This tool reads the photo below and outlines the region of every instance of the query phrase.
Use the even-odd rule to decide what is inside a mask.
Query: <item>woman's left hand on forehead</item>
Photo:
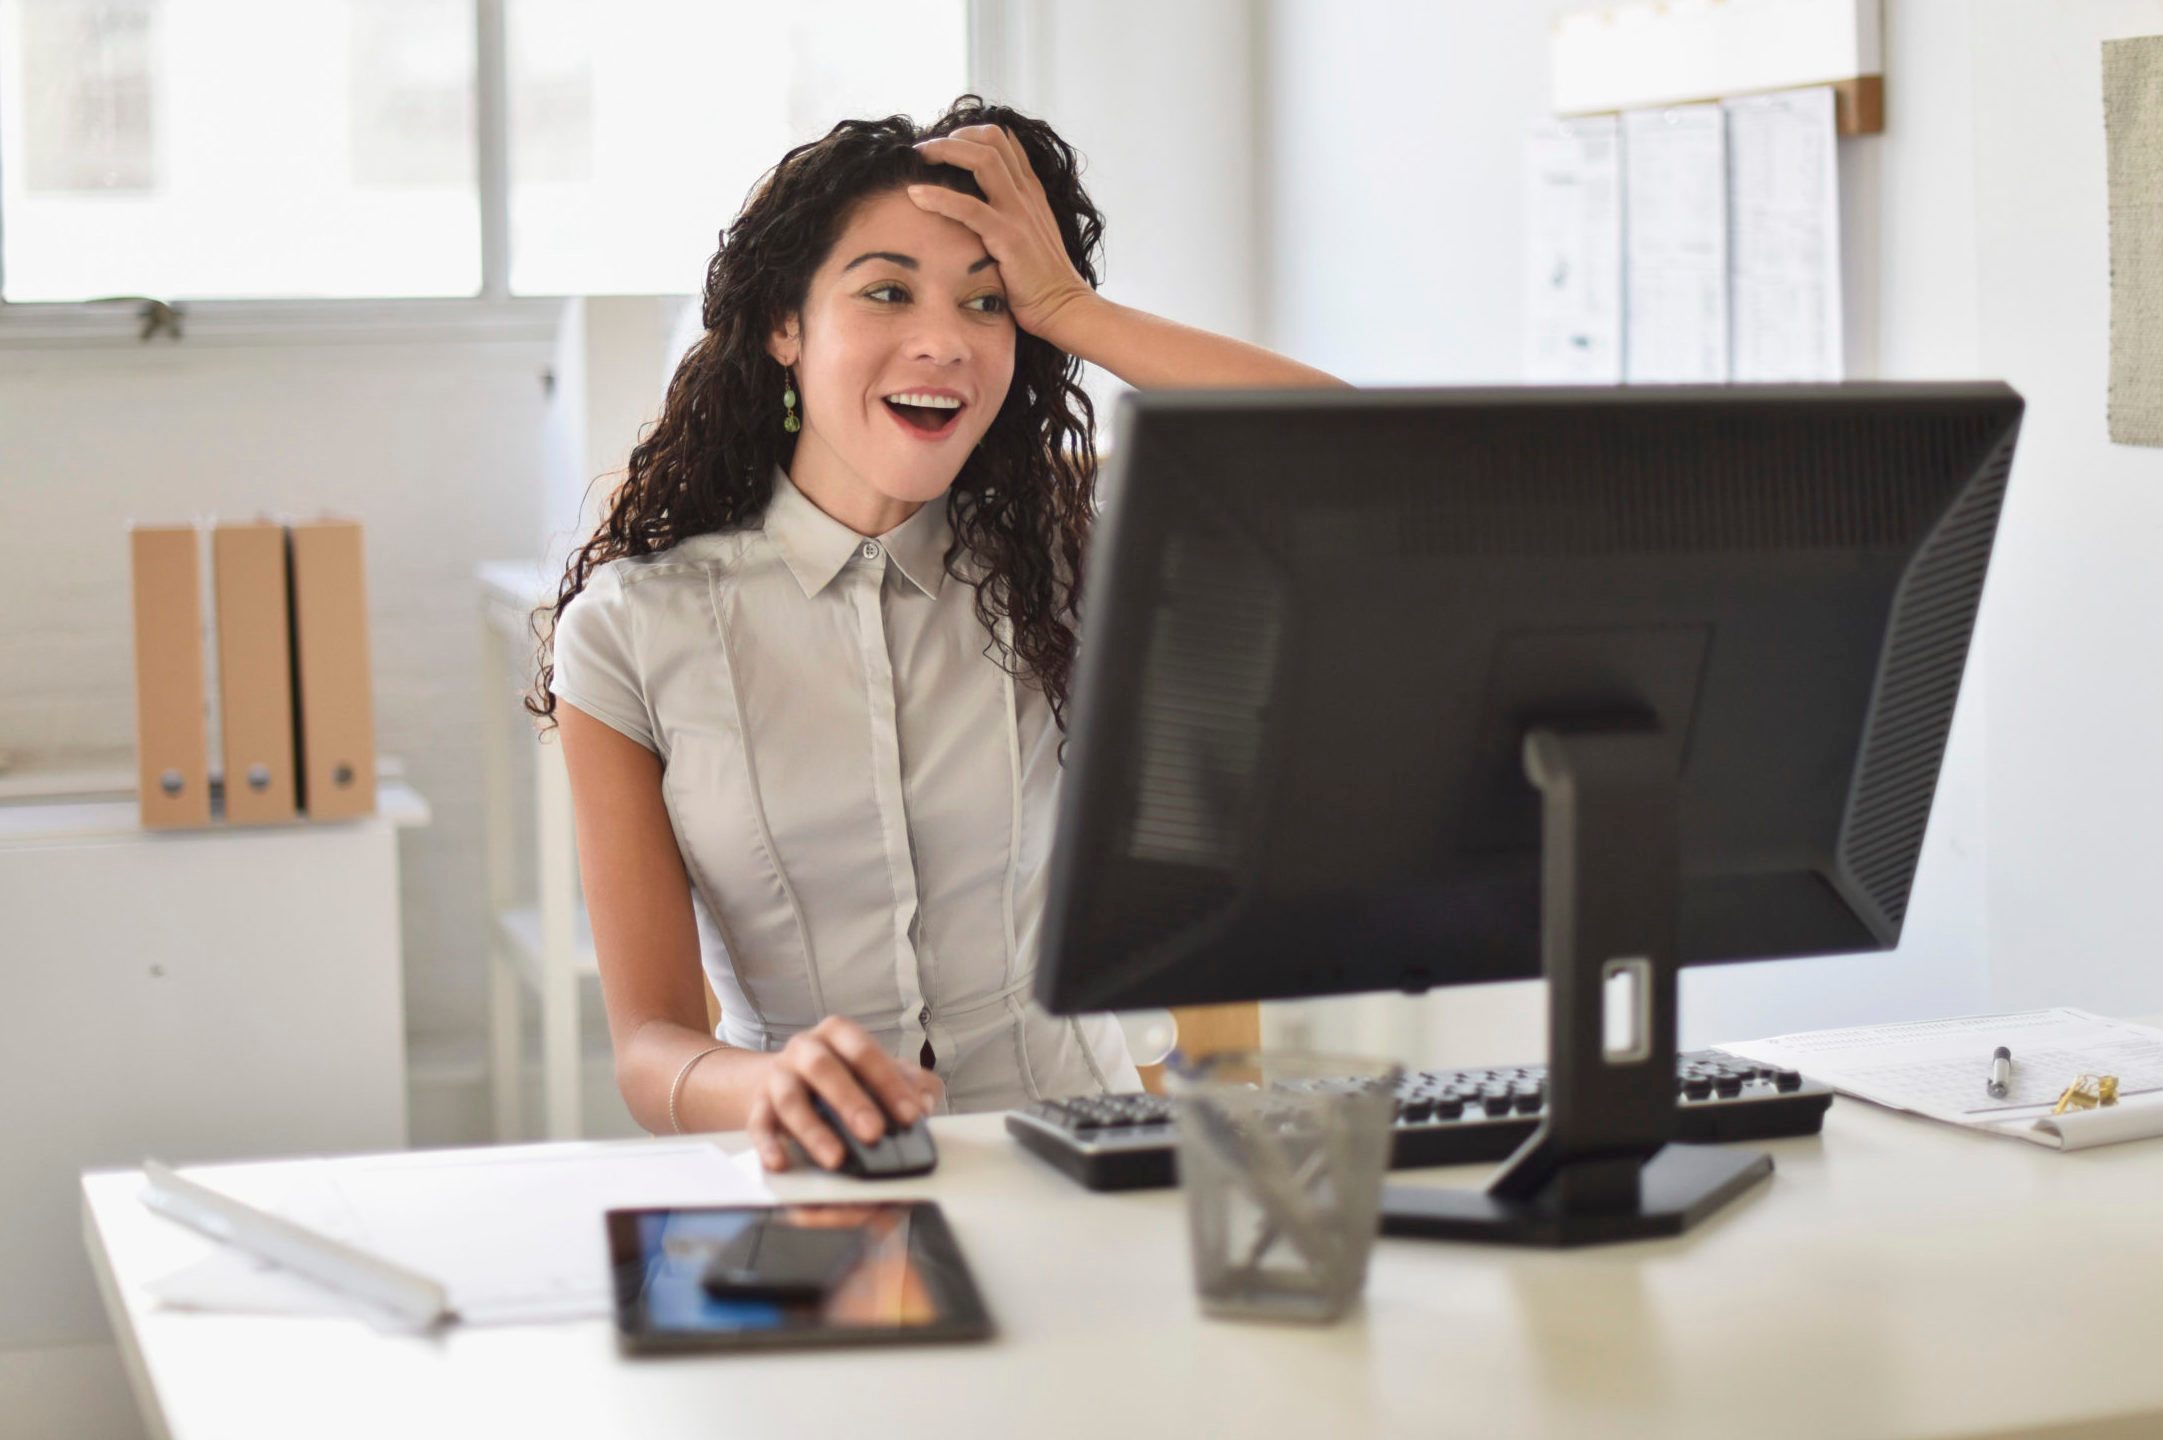
[[[1071,262],[1044,190],[1019,143],[1002,126],[980,125],[959,128],[949,136],[920,142],[916,147],[928,160],[969,170],[988,199],[981,201],[942,186],[925,184],[908,186],[909,195],[921,208],[957,221],[975,230],[998,265],[1010,310],[1020,328],[1041,335],[1047,322],[1070,302],[1095,293]]]

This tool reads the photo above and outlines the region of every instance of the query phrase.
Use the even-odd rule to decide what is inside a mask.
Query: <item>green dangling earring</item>
[[[789,371],[789,382],[784,395],[784,403],[787,410],[783,423],[785,431],[792,434],[799,432],[801,428],[801,420],[795,412],[798,397],[793,384],[793,372]]]

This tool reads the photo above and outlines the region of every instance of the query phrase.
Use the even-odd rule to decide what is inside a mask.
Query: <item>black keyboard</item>
[[[1545,1065],[1409,1073],[1397,1086],[1391,1169],[1496,1161],[1508,1157],[1537,1128],[1546,1102]],[[1006,1129],[1024,1146],[1091,1190],[1166,1188],[1177,1182],[1171,1104],[1167,1097],[1136,1093],[1042,1101],[1006,1114]],[[1761,1140],[1818,1133],[1832,1098],[1832,1090],[1791,1070],[1781,1070],[1711,1049],[1677,1056],[1678,1140],[1697,1143]]]

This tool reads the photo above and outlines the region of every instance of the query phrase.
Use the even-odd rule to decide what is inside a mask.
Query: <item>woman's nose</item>
[[[910,358],[945,363],[967,360],[973,352],[973,342],[964,319],[960,317],[944,318],[926,315],[911,333],[906,347]]]

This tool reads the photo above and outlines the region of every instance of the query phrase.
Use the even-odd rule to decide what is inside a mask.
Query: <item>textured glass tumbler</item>
[[[1166,1078],[1174,1106],[1181,1183],[1187,1199],[1195,1282],[1202,1309],[1213,1315],[1329,1322],[1342,1316],[1361,1292],[1377,1227],[1380,1192],[1389,1154],[1393,1099],[1402,1070],[1391,1062],[1341,1054],[1249,1050],[1219,1054]]]

